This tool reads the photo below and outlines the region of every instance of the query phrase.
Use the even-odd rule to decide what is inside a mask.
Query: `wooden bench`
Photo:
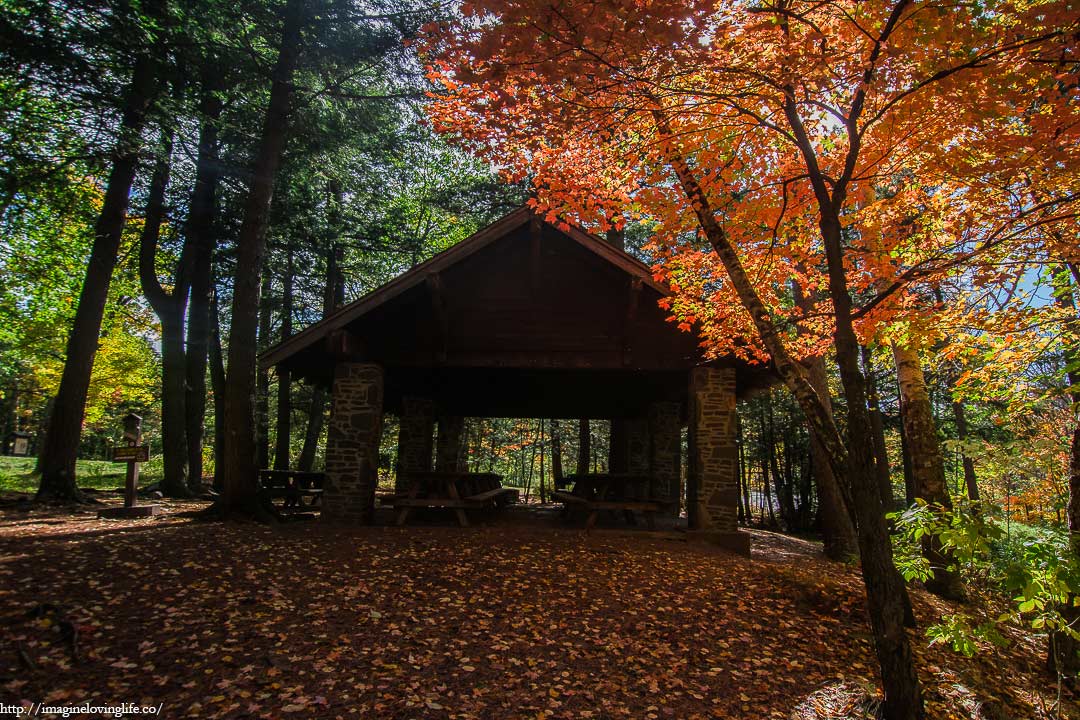
[[[465,498],[465,500],[483,503],[493,502],[499,506],[516,503],[520,492],[516,489],[512,488],[499,487],[482,492]]]
[[[408,491],[403,495],[394,496],[392,503],[398,512],[397,525],[404,525],[415,508],[453,509],[462,528],[470,526],[465,510],[478,510],[494,507],[501,507],[517,500],[518,490],[501,486],[501,476],[491,473],[442,472],[411,473]]]
[[[278,511],[289,512],[309,512],[315,509],[321,509],[321,500],[325,478],[325,473],[293,470],[276,470],[264,469],[259,471],[260,492],[272,501],[276,499],[285,499]],[[302,499],[306,497],[311,499],[306,503]]]
[[[586,533],[594,527],[601,511],[624,511],[627,515],[628,519],[632,520],[634,512],[642,513],[649,530],[655,529],[654,515],[663,509],[664,503],[657,501],[634,499],[619,500],[613,499],[608,500],[590,499],[565,491],[555,490],[552,494],[553,499],[563,503],[568,511],[572,507],[578,507],[585,510],[589,513],[585,526]]]

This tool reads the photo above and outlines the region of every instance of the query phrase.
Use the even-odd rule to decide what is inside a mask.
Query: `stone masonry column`
[[[681,497],[680,478],[681,459],[680,436],[681,425],[680,418],[680,404],[676,402],[657,402],[650,405],[647,424],[650,438],[650,474],[653,480],[652,497],[671,502],[669,514],[674,517],[678,516]]]
[[[610,423],[608,469],[608,473],[627,473],[629,465],[629,453],[627,427],[627,421],[623,418],[611,418]]]
[[[688,499],[691,530],[699,531],[710,541],[744,554],[750,554],[750,535],[738,532],[737,519],[738,491],[738,452],[736,442],[736,393],[734,368],[697,367],[691,371],[689,394],[689,485]]]
[[[381,366],[369,363],[341,362],[335,366],[326,450],[324,494],[321,517],[325,520],[370,523],[374,516],[374,504],[382,427],[384,374]]]
[[[402,408],[398,446],[398,459],[395,490],[399,492],[407,491],[409,473],[422,472],[432,471],[432,459],[434,424],[434,403],[430,398],[410,396],[404,396],[402,400]]]
[[[649,427],[647,417],[636,417],[626,420],[626,429],[628,452],[628,473],[638,475],[649,475],[650,450]]]
[[[463,438],[465,427],[465,418],[460,416],[439,416],[437,420],[437,430],[435,470],[439,472],[464,472],[467,468],[467,459],[463,452]]]

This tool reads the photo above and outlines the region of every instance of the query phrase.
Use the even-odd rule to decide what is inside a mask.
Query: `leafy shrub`
[[[1012,620],[1041,633],[1060,632],[1080,641],[1080,633],[1062,612],[1063,608],[1080,607],[1080,564],[1069,550],[1066,535],[1059,531],[1015,524],[1003,526],[999,509],[983,503],[962,502],[950,510],[919,500],[910,509],[888,515],[894,524],[894,551],[897,567],[907,580],[927,580],[932,570],[922,554],[922,540],[935,535],[955,562],[952,569],[960,572],[967,583],[1005,594],[1011,599],[1011,611],[994,618],[977,619],[963,613],[945,615],[927,631],[932,643],[947,643],[956,651],[969,656],[976,651],[979,641],[1002,645],[1004,638],[998,630],[998,624]]]

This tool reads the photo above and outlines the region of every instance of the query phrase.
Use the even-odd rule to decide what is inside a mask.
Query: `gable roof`
[[[575,227],[557,227],[523,206],[477,232],[468,238],[441,252],[355,301],[336,310],[323,319],[265,351],[259,358],[259,367],[265,369],[277,365],[336,331],[341,329],[412,288],[424,283],[428,277],[458,263],[522,226],[535,220],[553,228],[600,258],[651,287],[663,296],[670,296],[670,288],[654,280],[649,266],[594,235]]]

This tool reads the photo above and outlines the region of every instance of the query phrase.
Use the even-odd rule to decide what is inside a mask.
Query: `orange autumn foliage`
[[[567,2],[511,1],[468,2],[458,23],[430,28],[424,46],[430,60],[429,77],[440,86],[430,113],[436,129],[455,134],[465,146],[497,163],[509,179],[532,179],[538,211],[602,230],[630,219],[653,225],[657,275],[677,290],[669,309],[682,326],[698,325],[710,352],[760,360],[768,356],[714,252],[701,236],[692,202],[674,181],[669,165],[673,155],[686,158],[795,357],[823,352],[832,338],[832,310],[827,301],[814,172],[832,187],[844,184],[839,210],[847,242],[844,258],[860,336],[871,338],[892,321],[924,317],[932,305],[924,288],[964,270],[976,284],[1009,283],[1016,258],[1078,259],[1076,217],[1080,137],[1076,8],[1068,2],[958,4],[950,2],[677,2],[662,0]],[[810,167],[784,106],[792,98],[817,167]],[[818,304],[806,313],[791,302],[792,279]],[[878,39],[891,21],[887,42]]]

